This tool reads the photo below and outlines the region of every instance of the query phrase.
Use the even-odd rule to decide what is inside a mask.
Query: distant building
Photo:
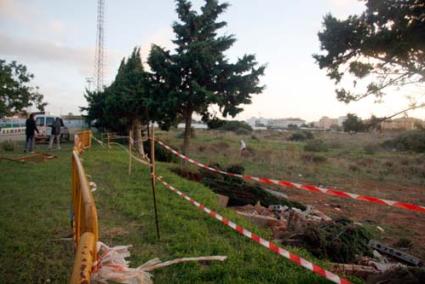
[[[338,121],[337,125],[340,127],[342,127],[344,122],[347,118],[347,116],[342,116],[338,117],[337,121]]]
[[[269,120],[265,118],[261,117],[257,118],[258,117],[252,117],[245,121],[252,127],[262,127],[267,125]]]
[[[425,122],[421,120],[416,118],[402,117],[404,118],[400,118],[391,120],[386,120],[382,122],[381,123],[381,127],[382,131],[403,130],[411,130],[415,129],[419,125],[425,126]]]
[[[323,116],[318,122],[317,121],[315,125],[317,128],[326,129],[331,129],[332,127],[336,127],[340,126],[339,121],[339,119],[334,118],[330,118],[326,116]],[[342,127],[342,123],[341,121],[341,125]]]
[[[269,128],[287,128],[296,127],[298,128],[305,124],[305,120],[304,120],[297,118],[286,118],[282,119],[272,119],[268,121],[267,126]]]

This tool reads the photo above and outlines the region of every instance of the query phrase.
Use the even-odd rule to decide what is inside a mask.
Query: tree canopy
[[[167,93],[166,103],[175,107],[176,116],[182,118],[185,123],[184,147],[182,151],[186,152],[190,138],[192,117],[193,113],[199,113],[206,122],[214,116],[209,110],[212,105],[218,106],[220,112],[225,118],[229,115],[233,117],[244,109],[240,105],[251,103],[251,95],[261,93],[264,87],[259,85],[259,77],[263,75],[265,66],[258,66],[254,55],[244,55],[234,63],[230,63],[224,53],[235,43],[234,35],[218,35],[219,30],[226,26],[226,22],[217,19],[228,7],[228,3],[220,3],[216,0],[206,0],[199,12],[194,9],[190,1],[184,0],[177,0],[176,10],[179,20],[173,24],[173,29],[176,36],[174,42],[176,46],[175,54],[154,44],[151,50],[148,62],[156,79],[157,88]]]
[[[345,132],[360,132],[365,130],[365,126],[362,120],[357,115],[349,113],[347,116],[346,120],[343,123],[343,128]]]
[[[321,45],[322,54],[313,55],[320,68],[326,70],[329,77],[335,81],[337,98],[341,101],[348,102],[373,95],[380,99],[385,93],[385,89],[392,86],[403,86],[409,84],[423,84],[425,80],[425,2],[421,0],[360,0],[365,2],[366,10],[359,15],[352,15],[342,21],[329,14],[324,17],[323,30],[318,34]],[[353,91],[354,88],[359,89],[359,82],[365,83],[363,91]],[[342,82],[344,78],[350,81],[354,76],[351,87],[347,87],[347,82]]]
[[[36,106],[41,112],[48,103],[43,102],[43,95],[38,92],[38,87],[31,86],[30,82],[34,77],[34,75],[28,72],[27,67],[14,61],[8,63],[4,60],[0,60],[0,118],[7,116],[13,115],[22,111],[26,108],[32,106]]]
[[[150,97],[146,87],[147,76],[144,70],[140,55],[140,50],[136,47],[130,56],[122,60],[115,78],[111,85],[107,87],[101,92],[93,92],[87,91],[85,96],[88,103],[88,107],[83,109],[88,110],[88,119],[96,119],[98,126],[107,128],[121,133],[125,133],[130,129],[134,130],[135,139],[139,153],[143,154],[143,148],[141,136],[142,125],[149,123],[149,117]]]

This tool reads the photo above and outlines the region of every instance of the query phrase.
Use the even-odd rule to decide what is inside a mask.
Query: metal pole
[[[131,175],[132,169],[132,139],[133,141],[132,136],[132,131],[130,128],[129,133],[128,143],[129,157],[129,163],[128,174]]]
[[[152,122],[151,133],[151,140],[150,138],[151,144],[151,148],[150,146],[151,154],[151,161],[150,165],[151,179],[153,198],[154,206],[155,218],[157,237],[160,241],[159,223],[157,211],[156,196],[156,177],[155,156],[155,151],[154,130],[154,125]]]

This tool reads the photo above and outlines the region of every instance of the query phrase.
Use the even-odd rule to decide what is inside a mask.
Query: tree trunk
[[[183,149],[183,154],[187,154],[190,143],[191,133],[192,115],[193,111],[192,110],[188,110],[186,111],[185,122],[184,140]]]
[[[142,124],[140,120],[138,119],[133,119],[132,125],[133,131],[133,137],[137,151],[143,158],[144,156],[143,141],[141,133],[142,131]]]

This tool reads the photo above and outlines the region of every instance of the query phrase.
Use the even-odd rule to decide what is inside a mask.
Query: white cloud
[[[0,19],[3,20],[26,24],[31,24],[34,17],[39,14],[39,10],[34,7],[29,1],[4,0],[0,0]]]
[[[94,48],[77,48],[64,46],[59,43],[41,40],[23,38],[19,38],[0,33],[0,53],[6,56],[16,57],[18,61],[25,64],[25,62],[32,61],[30,62],[53,63],[62,64],[62,67],[67,68],[76,68],[84,76],[92,75],[94,58]],[[112,50],[106,50],[108,61],[116,62],[119,58],[118,53]],[[110,72],[108,66],[105,71]]]
[[[15,56],[19,58],[19,60],[37,62],[53,62],[60,63],[77,67],[82,73],[86,74],[90,72],[88,68],[92,67],[92,58],[94,51],[89,48],[75,48],[63,46],[47,41],[15,37],[4,34],[0,34],[0,53],[9,56]]]
[[[62,33],[65,31],[65,25],[61,20],[55,19],[51,21],[50,21],[48,25],[48,27],[52,32],[61,34]]]

